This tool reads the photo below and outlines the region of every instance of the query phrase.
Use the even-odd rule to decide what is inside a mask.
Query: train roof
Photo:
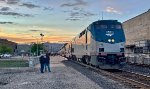
[[[99,20],[92,23],[93,24],[110,24],[117,23],[121,23],[117,21],[119,20]]]
[[[91,25],[96,24],[113,24],[118,23],[116,24],[121,24],[121,23],[117,21],[119,20],[99,20],[97,21],[96,21],[90,24],[88,27]],[[85,29],[76,36],[73,38],[71,42],[75,40],[77,38],[78,38],[84,34],[87,29],[88,28]],[[66,43],[65,47],[67,45]]]

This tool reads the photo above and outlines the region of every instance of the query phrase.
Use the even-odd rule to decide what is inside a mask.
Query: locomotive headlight
[[[108,42],[111,42],[111,39],[108,39]]]
[[[113,39],[110,41],[115,42],[115,40]]]

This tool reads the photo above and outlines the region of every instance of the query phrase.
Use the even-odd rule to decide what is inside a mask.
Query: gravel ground
[[[134,65],[127,64],[123,69],[124,70],[133,72],[145,75],[150,76],[150,67],[146,67]]]
[[[12,71],[4,69],[1,69],[0,76],[0,89],[130,89],[126,87],[117,82],[116,82],[98,74],[95,72],[91,71],[88,69],[78,65],[70,61],[68,61],[64,58],[58,56],[56,57],[51,57],[51,71],[53,72],[46,72],[42,74],[36,69],[30,70],[32,69],[13,69],[15,70],[14,72],[12,68]],[[37,67],[39,67],[38,65]]]

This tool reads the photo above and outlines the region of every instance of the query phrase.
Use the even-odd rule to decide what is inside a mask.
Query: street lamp
[[[43,35],[41,32],[40,37],[41,35],[41,41],[43,42],[44,33]]]
[[[44,34],[42,33],[40,34],[41,38],[41,44],[43,41]],[[43,48],[42,50],[44,51],[44,46],[42,44]]]

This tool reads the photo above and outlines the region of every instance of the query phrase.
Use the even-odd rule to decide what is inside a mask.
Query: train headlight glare
[[[115,42],[115,40],[113,39],[110,41]]]
[[[108,39],[108,42],[111,42],[111,39]]]

